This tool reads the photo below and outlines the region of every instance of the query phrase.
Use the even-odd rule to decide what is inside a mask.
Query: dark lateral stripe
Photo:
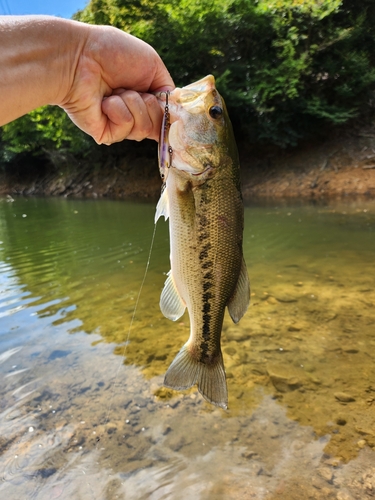
[[[204,245],[199,255],[199,259],[202,260],[207,259],[208,255],[208,251],[210,250],[211,246],[211,244],[210,243],[206,243],[208,244]]]
[[[209,350],[210,332],[211,328],[210,327],[211,315],[207,313],[203,313],[203,324],[202,328],[203,342],[201,342],[200,347],[201,352],[200,359],[201,362],[205,363],[208,361],[209,357]]]
[[[214,296],[210,290],[213,286],[213,261],[209,259],[209,252],[212,247],[211,243],[209,241],[210,236],[209,225],[209,217],[203,213],[199,215],[198,238],[198,242],[202,245],[199,254],[200,266],[203,272],[202,295],[202,341],[200,345],[200,360],[203,364],[209,362],[211,354],[210,352],[211,342],[212,319],[211,312],[212,307],[211,300]],[[204,191],[201,200],[201,204],[207,204],[209,197],[207,191]]]
[[[208,222],[208,218],[204,215],[201,215],[199,219],[199,221],[200,225],[204,227],[207,226]]]
[[[208,261],[203,263],[202,263],[201,267],[203,268],[201,269],[208,269],[213,267],[213,263],[212,261]]]
[[[202,314],[203,312],[202,320],[203,318],[202,331],[202,336],[203,340],[200,345],[200,361],[204,363],[208,361],[210,354],[209,350],[210,346],[211,334],[211,321],[212,317],[210,313],[211,309],[211,305],[210,301],[213,297],[213,295],[208,289],[214,285],[210,282],[203,282],[203,292],[202,297],[203,301]]]
[[[206,312],[203,316],[203,336],[206,341],[208,341],[210,337],[210,326],[209,324],[211,319],[211,315],[207,313]]]
[[[208,313],[211,309],[211,304],[208,302],[207,302],[203,304],[202,312],[204,313]]]
[[[203,232],[199,234],[198,237],[199,242],[201,242],[205,239],[209,238],[209,234],[207,232]]]

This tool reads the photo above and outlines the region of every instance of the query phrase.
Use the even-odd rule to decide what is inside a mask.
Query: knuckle
[[[139,95],[137,92],[133,91],[127,91],[125,94],[125,102],[130,103],[128,104],[133,105],[137,103],[139,99]]]
[[[126,108],[124,111],[122,118],[123,125],[124,125],[129,128],[129,126],[133,127],[134,122],[134,118],[132,114],[127,107]]]
[[[147,121],[149,122],[145,124],[142,131],[145,137],[152,133],[153,129],[153,127],[151,121]]]
[[[157,102],[157,97],[151,94],[144,94],[143,99],[145,103],[145,105],[149,108],[153,107]]]

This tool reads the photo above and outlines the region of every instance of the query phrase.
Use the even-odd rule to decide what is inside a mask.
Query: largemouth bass
[[[220,341],[223,320],[226,306],[233,321],[237,324],[249,306],[250,290],[248,276],[242,250],[243,228],[243,206],[240,185],[239,162],[237,149],[231,125],[224,102],[215,87],[214,77],[210,75],[195,83],[157,96],[164,110],[167,98],[168,110],[167,123],[163,122],[161,149],[159,153],[160,170],[165,180],[156,212],[155,221],[161,216],[169,220],[171,269],[161,294],[160,305],[162,313],[168,318],[175,321],[188,309],[190,320],[190,337],[172,362],[165,376],[164,386],[178,390],[187,389],[197,384],[199,391],[207,401],[226,409],[228,402],[227,386]]]

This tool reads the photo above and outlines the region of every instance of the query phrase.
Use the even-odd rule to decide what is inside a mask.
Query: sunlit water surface
[[[195,389],[180,394],[163,388],[163,374],[190,332],[187,314],[175,324],[161,316],[158,299],[170,264],[167,224],[159,221],[149,267],[131,329],[130,325],[144,273],[153,232],[154,205],[104,201],[81,201],[54,199],[5,199],[0,199],[0,474],[0,497],[6,499],[251,499],[334,499],[343,500],[371,498],[375,495],[375,205],[371,201],[323,205],[285,204],[247,207],[244,250],[252,285],[252,305],[238,326],[226,318],[223,330],[223,349],[229,387],[229,411],[220,410],[206,403]]]

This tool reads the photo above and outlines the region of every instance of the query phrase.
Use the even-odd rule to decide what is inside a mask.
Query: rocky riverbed
[[[159,297],[168,267],[169,244],[163,226],[158,227],[151,263],[134,317],[135,305],[146,263],[153,225],[154,204],[27,198],[1,200],[1,287],[0,426],[1,499],[144,499],[179,498],[210,499],[361,500],[374,498],[375,486],[375,335],[375,265],[374,254],[375,201],[304,204],[267,204],[251,206],[245,210],[244,250],[252,285],[251,307],[238,326],[225,317],[222,346],[228,380],[229,410],[224,411],[206,403],[195,388],[178,393],[163,387],[163,374],[189,335],[189,319],[186,315],[174,323],[161,316]]]

